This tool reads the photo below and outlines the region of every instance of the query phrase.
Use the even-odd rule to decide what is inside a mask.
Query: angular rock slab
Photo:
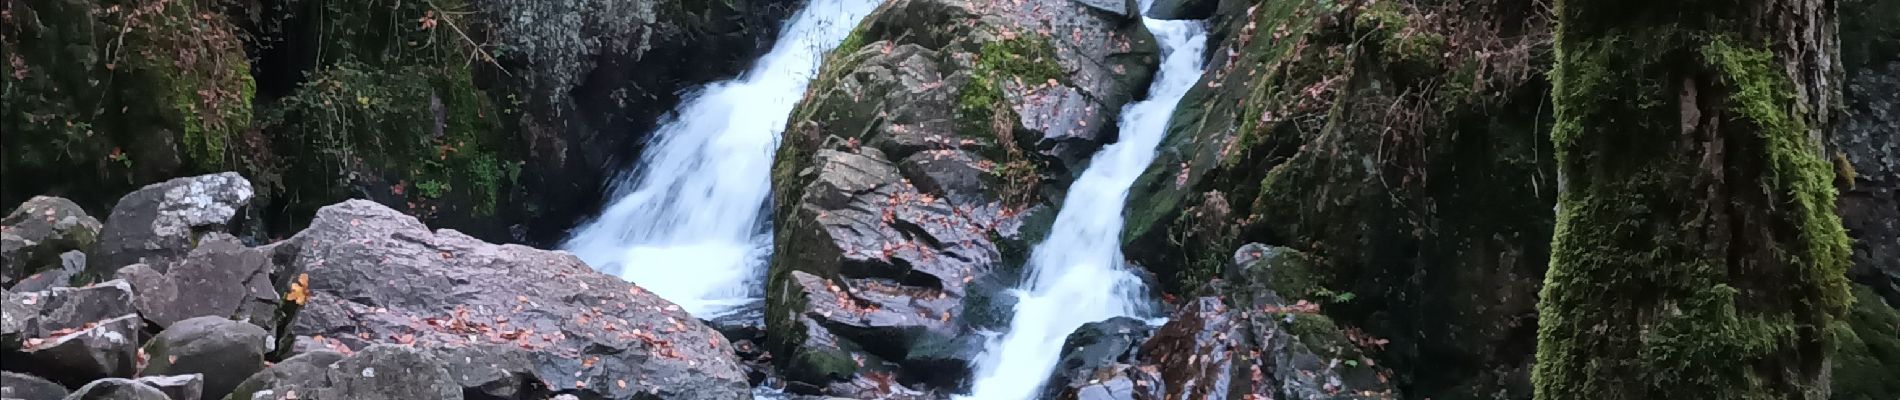
[[[48,337],[27,339],[16,360],[8,363],[8,368],[50,377],[68,386],[76,386],[97,379],[133,376],[137,361],[138,337],[141,321],[136,314],[128,314],[118,317],[76,327],[47,332]]]
[[[249,181],[233,172],[180,178],[146,186],[121,198],[113,208],[90,255],[88,272],[94,276],[111,276],[113,272],[126,265],[145,263],[163,272],[189,252],[195,239],[204,233],[221,231],[253,197],[253,189]]]
[[[749,399],[751,390],[728,342],[720,334],[672,304],[626,281],[594,271],[570,254],[513,245],[493,245],[448,229],[431,232],[415,219],[373,202],[354,200],[322,208],[309,228],[279,246],[287,270],[308,274],[311,297],[295,322],[294,334],[325,337],[358,349],[377,343],[413,344],[421,347],[489,344],[517,346],[531,354],[536,370],[552,390],[610,398],[645,396],[666,399]]]
[[[83,209],[71,201],[59,197],[36,196],[23,203],[0,221],[0,287],[11,287],[16,282],[38,272],[61,267],[61,254],[70,251],[91,248],[103,226],[98,220],[86,214]]]
[[[267,251],[243,246],[236,238],[219,232],[202,236],[199,245],[180,261],[163,271],[146,264],[133,264],[119,269],[114,275],[133,284],[137,295],[136,305],[141,315],[159,327],[168,327],[180,321],[197,317],[212,316],[246,320],[266,329],[275,328],[281,298],[273,280],[274,266]]]

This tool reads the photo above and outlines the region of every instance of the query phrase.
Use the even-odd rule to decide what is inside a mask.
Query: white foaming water
[[[1120,140],[1095,154],[1086,172],[1072,185],[1048,237],[1034,248],[1028,267],[1031,275],[1015,293],[1017,302],[1008,333],[990,340],[976,362],[972,394],[962,398],[981,400],[1034,399],[1057,362],[1066,336],[1083,324],[1119,316],[1136,316],[1143,311],[1144,284],[1124,266],[1119,239],[1123,223],[1122,214],[1129,188],[1151,162],[1177,103],[1201,76],[1206,29],[1201,21],[1167,21],[1142,18],[1159,42],[1163,59],[1147,100],[1126,105],[1121,116]]]
[[[841,43],[858,22],[880,4],[880,0],[809,0],[809,5],[791,18],[776,45],[750,69],[734,79],[706,85],[690,95],[660,124],[632,173],[625,174],[611,187],[615,200],[600,216],[575,232],[562,247],[596,268],[639,284],[701,318],[713,318],[756,299],[761,293],[762,267],[771,250],[771,236],[764,228],[765,205],[770,193],[770,170],[778,138],[793,108],[817,72],[823,55]]]

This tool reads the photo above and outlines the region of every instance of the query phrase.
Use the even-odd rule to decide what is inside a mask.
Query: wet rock
[[[1147,11],[1146,15],[1151,18],[1171,20],[1186,19],[1206,19],[1213,15],[1220,2],[1216,0],[1155,0]]]
[[[670,399],[732,399],[749,397],[750,390],[726,339],[676,306],[628,282],[596,272],[569,254],[519,246],[487,244],[449,229],[431,232],[415,219],[368,201],[350,201],[322,208],[309,228],[275,248],[285,270],[308,275],[310,298],[294,322],[293,334],[337,340],[344,348],[359,349],[378,343],[411,344],[422,347],[490,344],[520,347],[531,355],[536,370],[553,391],[616,399],[643,396]]]
[[[432,349],[431,353],[443,362],[448,373],[461,388],[464,398],[475,400],[526,400],[548,398],[550,394],[543,380],[539,377],[531,355],[517,347],[508,345],[475,345],[464,347],[444,347]]]
[[[144,350],[149,358],[141,375],[170,375],[203,374],[203,393],[209,398],[222,398],[244,380],[264,368],[264,357],[272,343],[269,333],[254,325],[224,318],[207,316],[188,319],[174,324],[158,334],[145,345]]]
[[[219,233],[205,235],[188,255],[163,272],[147,264],[135,264],[119,269],[114,276],[131,282],[137,294],[136,304],[142,316],[162,328],[187,319],[206,316],[225,317],[246,320],[263,327],[274,329],[277,309],[281,301],[272,279],[273,266],[268,252],[243,246],[233,237]]]
[[[120,378],[105,378],[86,384],[73,392],[65,400],[175,400],[168,397],[164,391],[135,380]]]
[[[222,396],[215,396],[211,397],[205,396],[204,377],[200,374],[191,374],[189,375],[161,376],[148,376],[139,378],[135,381],[159,390],[173,400],[208,399],[218,399]]]
[[[76,327],[44,331],[44,336],[27,339],[17,356],[9,356],[8,368],[51,378],[69,386],[76,386],[96,379],[133,376],[137,360],[138,338],[141,321],[136,314],[127,314],[119,317],[95,321]]]
[[[1151,366],[1143,368],[1139,353],[1141,346],[1154,332],[1155,328],[1140,320],[1124,317],[1084,324],[1065,339],[1060,359],[1045,386],[1043,399],[1121,399],[1152,398],[1160,377],[1153,373],[1156,369]]]
[[[87,255],[76,250],[61,254],[58,268],[45,270],[28,276],[15,283],[11,289],[15,291],[24,292],[42,291],[59,287],[69,287],[71,282],[83,272],[86,266]]]
[[[1140,347],[1145,359],[1157,367],[1166,386],[1160,395],[1169,399],[1228,399],[1245,391],[1245,384],[1247,376],[1243,367],[1247,336],[1243,324],[1232,310],[1218,297],[1202,297],[1191,302],[1180,310],[1165,324],[1155,331],[1154,336]]]
[[[179,178],[147,186],[122,197],[114,207],[90,255],[88,273],[97,276],[111,276],[113,272],[126,265],[144,263],[161,272],[167,271],[173,263],[184,258],[197,238],[205,233],[221,231],[254,196],[250,182],[235,173],[225,173]]]
[[[70,392],[63,386],[36,376],[8,371],[0,371],[0,398],[9,399],[34,400],[57,400],[65,398]]]
[[[994,325],[998,285],[979,285],[1000,270],[1013,270],[1038,228],[1024,225],[1035,210],[1049,210],[1089,154],[1114,137],[1112,126],[1121,106],[1142,91],[1153,71],[1154,42],[1125,0],[1041,0],[979,4],[941,0],[893,0],[872,13],[831,57],[794,113],[774,165],[774,222],[777,246],[801,250],[775,253],[767,284],[766,345],[796,393],[870,397],[952,389],[967,380],[969,358],[974,357],[979,327]]]
[[[1141,13],[1136,2],[1131,0],[1074,0],[1078,3],[1105,12],[1125,17],[1137,17]]]
[[[102,225],[98,220],[86,214],[80,206],[64,198],[36,196],[23,203],[0,221],[0,287],[13,287],[17,281],[42,271],[59,269],[62,265],[62,253],[90,248],[94,244]]]
[[[1315,266],[1310,256],[1294,250],[1254,243],[1243,246],[1233,254],[1233,264],[1226,268],[1228,292],[1242,307],[1251,352],[1246,369],[1251,393],[1283,399],[1396,399],[1396,389],[1389,384],[1390,372],[1379,367],[1362,346],[1383,347],[1385,341],[1361,335],[1357,342],[1329,317],[1318,314],[1318,307],[1304,300],[1318,291],[1319,283],[1312,270]]]

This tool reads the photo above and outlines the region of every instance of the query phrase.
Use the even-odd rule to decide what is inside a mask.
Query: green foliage
[[[490,215],[519,170],[518,164],[502,160],[506,137],[499,132],[498,113],[483,93],[473,87],[467,66],[442,67],[420,66],[380,69],[353,62],[341,62],[315,74],[303,87],[274,105],[265,125],[280,137],[278,152],[298,161],[284,166],[288,176],[303,177],[286,185],[293,197],[316,200],[307,203],[317,205],[352,195],[344,190],[365,179],[415,183],[416,194],[425,199],[466,198],[478,215]],[[374,171],[399,171],[395,176],[363,176]]]
[[[1900,398],[1900,379],[1896,379],[1896,374],[1900,374],[1900,333],[1900,311],[1889,305],[1870,288],[1857,286],[1852,290],[1856,298],[1848,316],[1833,327],[1838,350],[1832,364],[1832,398],[1839,400],[1878,400]]]

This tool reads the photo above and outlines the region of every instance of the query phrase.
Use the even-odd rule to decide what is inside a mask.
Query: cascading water
[[[616,181],[611,189],[615,200],[601,215],[574,233],[563,246],[593,267],[637,283],[701,318],[713,318],[757,298],[762,290],[762,266],[771,250],[771,236],[766,231],[764,213],[770,190],[769,173],[778,138],[792,110],[819,68],[822,55],[841,43],[860,20],[877,7],[881,0],[809,0],[808,6],[793,16],[775,46],[756,65],[733,80],[707,84],[682,102],[653,135],[636,168]]]
[[[1201,21],[1168,21],[1142,18],[1158,40],[1164,57],[1149,99],[1125,106],[1121,119],[1121,140],[1095,153],[1087,170],[1071,187],[1047,239],[1036,246],[1029,261],[1030,277],[1015,292],[1017,303],[1007,334],[991,339],[977,360],[973,390],[967,399],[1004,400],[1033,399],[1056,364],[1066,336],[1081,325],[1118,316],[1136,316],[1142,312],[1143,283],[1123,266],[1119,238],[1123,222],[1122,213],[1129,188],[1152,160],[1177,103],[1201,76],[1206,29]],[[1145,10],[1151,1],[1142,1]]]

